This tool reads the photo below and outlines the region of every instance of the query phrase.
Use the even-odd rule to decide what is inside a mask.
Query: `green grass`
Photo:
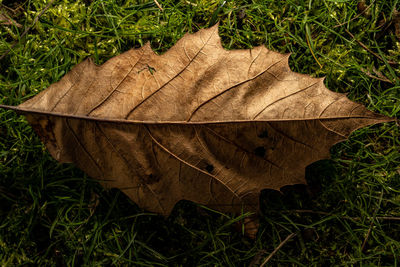
[[[170,217],[166,219],[142,210],[117,190],[105,191],[99,184],[71,165],[61,165],[51,158],[24,118],[11,111],[0,110],[0,266],[106,266],[111,264],[129,266],[258,266],[291,232],[296,234],[268,261],[268,266],[400,266],[400,218],[400,180],[400,133],[397,123],[381,124],[358,130],[345,142],[332,147],[332,159],[318,162],[306,168],[308,186],[289,186],[282,189],[282,193],[266,190],[261,195],[261,226],[256,241],[249,240],[232,227],[240,217],[219,214],[186,201],[179,202]],[[397,0],[377,0],[361,15],[363,5],[351,0],[277,1],[272,0],[234,1],[159,0],[163,8],[162,13],[152,1],[56,0],[34,25],[35,19],[50,1],[40,0],[20,1],[21,7],[13,12],[3,6],[14,8],[19,4],[11,0],[2,0],[2,9],[23,27],[0,25],[0,57],[16,42],[18,42],[0,62],[0,104],[16,105],[28,99],[58,80],[76,64],[91,55],[98,64],[133,47],[139,47],[149,40],[157,54],[165,51],[187,32],[194,32],[220,21],[219,29],[225,49],[249,48],[264,44],[270,49],[284,53],[291,52],[290,65],[294,71],[320,77],[326,76],[325,83],[330,90],[348,94],[348,98],[365,105],[371,110],[393,117],[400,115],[400,66],[389,62],[400,62],[400,36],[395,34],[399,19],[394,10],[400,8]],[[363,48],[348,32],[372,51],[375,55]],[[26,27],[32,27],[25,36],[21,36]]]

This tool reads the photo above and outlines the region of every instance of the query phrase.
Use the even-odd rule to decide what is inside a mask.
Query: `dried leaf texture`
[[[217,26],[187,35],[163,55],[156,55],[148,44],[139,49],[130,50],[110,60],[98,67],[89,59],[79,64],[60,80],[33,98],[20,105],[17,109],[25,114],[36,131],[42,138],[53,157],[62,162],[72,162],[92,177],[100,180],[104,186],[119,188],[140,206],[148,210],[168,215],[177,201],[184,199],[203,204],[221,211],[257,211],[260,190],[267,188],[278,190],[285,185],[305,183],[305,167],[311,163],[329,156],[329,149],[333,144],[346,139],[351,132],[358,128],[391,119],[373,113],[348,99],[344,95],[330,91],[323,85],[323,80],[292,72],[288,65],[288,55],[283,55],[269,50],[262,46],[247,50],[225,50],[221,45]]]

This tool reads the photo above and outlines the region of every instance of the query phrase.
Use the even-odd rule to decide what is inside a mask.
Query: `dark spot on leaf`
[[[45,127],[45,131],[51,133],[52,136],[54,136],[52,123],[50,119],[49,118],[46,122]]]
[[[159,176],[153,175],[155,174],[151,174],[147,176],[147,178],[146,183],[148,184],[152,184],[158,182],[160,180]]]
[[[265,130],[257,136],[260,138],[268,138],[268,132],[269,131]]]
[[[208,160],[202,159],[197,165],[197,166],[199,169],[207,171],[208,173],[212,173],[213,169],[214,171],[214,166],[207,161]]]
[[[255,155],[259,157],[263,157],[265,156],[266,150],[265,148],[260,146],[261,147],[257,147],[254,151],[254,153],[257,154]]]
[[[205,169],[206,169],[207,172],[212,173],[213,169],[214,171],[214,166],[210,164],[208,164]]]

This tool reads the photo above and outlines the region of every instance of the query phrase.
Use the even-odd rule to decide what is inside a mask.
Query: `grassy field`
[[[72,165],[58,164],[47,152],[24,118],[11,111],[0,110],[0,266],[106,266],[110,265],[139,266],[259,266],[273,253],[265,266],[400,266],[400,136],[398,123],[387,123],[364,128],[353,133],[348,141],[336,145],[331,149],[332,159],[314,163],[306,169],[308,185],[289,186],[282,189],[282,193],[264,190],[261,197],[261,226],[256,240],[250,240],[234,227],[238,217],[220,214],[186,201],[179,202],[170,217],[166,218],[142,210],[116,189],[107,191]],[[348,94],[349,99],[363,104],[373,111],[398,118],[400,113],[400,23],[399,4],[397,0],[356,1],[344,0],[275,1],[271,0],[235,1],[181,0],[159,0],[162,10],[153,1],[91,0],[69,1],[30,0],[24,1],[0,0],[0,11],[7,19],[0,24],[0,104],[16,105],[28,99],[58,80],[76,64],[91,56],[98,65],[114,56],[148,41],[157,53],[163,53],[185,34],[220,22],[219,29],[225,49],[249,48],[264,44],[270,49],[284,53],[291,52],[290,65],[293,71],[326,78],[325,83],[330,90]]]

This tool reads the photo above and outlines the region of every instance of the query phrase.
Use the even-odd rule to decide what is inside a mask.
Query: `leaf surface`
[[[98,67],[89,59],[81,62],[60,80],[33,98],[12,109],[24,114],[42,139],[52,156],[61,162],[73,162],[90,176],[99,180],[104,186],[119,188],[142,208],[167,215],[179,200],[184,199],[196,202],[224,212],[257,211],[260,190],[267,188],[277,190],[286,185],[305,183],[305,167],[315,161],[329,157],[329,150],[332,145],[346,139],[352,131],[364,126],[392,120],[387,117],[370,112],[361,105],[351,101],[344,95],[330,91],[323,85],[323,80],[292,72],[288,65],[288,55],[279,54],[261,46],[246,50],[225,50],[221,45],[217,26],[184,36],[168,52],[157,56],[148,44],[138,49],[133,49],[115,57]]]

